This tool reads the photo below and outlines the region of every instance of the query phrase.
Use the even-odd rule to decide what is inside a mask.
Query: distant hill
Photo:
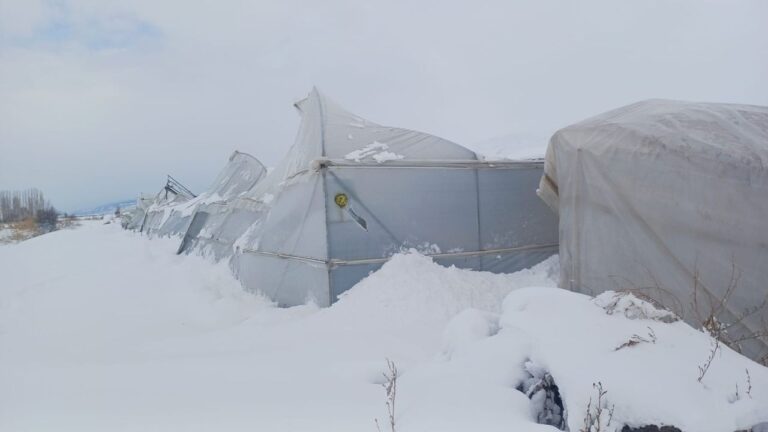
[[[498,160],[539,159],[544,157],[547,148],[548,140],[546,137],[518,133],[499,136],[466,146],[483,156],[487,160]]]
[[[129,200],[125,200],[108,203],[103,204],[93,208],[87,209],[82,209],[71,213],[76,216],[97,215],[113,214],[118,207],[122,210],[128,209],[134,207],[136,203],[136,199],[131,199]]]

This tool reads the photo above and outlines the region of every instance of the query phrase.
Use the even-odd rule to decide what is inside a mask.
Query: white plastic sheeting
[[[762,306],[768,294],[768,107],[649,100],[611,111],[560,130],[551,138],[538,194],[554,209],[559,211],[561,286],[590,293],[619,289],[638,289],[681,314],[695,325],[725,298],[725,307],[718,319],[730,326],[729,337],[733,340],[767,330],[768,309]],[[752,359],[768,354],[765,338],[745,341],[742,348]],[[698,285],[698,296],[693,302],[694,284]]]
[[[261,291],[282,305],[296,305],[310,300],[325,306],[403,248],[414,248],[435,258],[440,263],[496,272],[512,272],[538,263],[556,251],[557,237],[556,219],[534,193],[544,162],[487,162],[478,160],[474,152],[452,142],[420,132],[378,125],[346,111],[315,90],[296,106],[303,117],[297,138],[284,159],[267,177],[237,199],[212,224],[205,215],[192,222],[180,251],[203,251],[220,259],[229,258],[234,272],[247,289]],[[216,226],[215,241],[198,241]],[[343,195],[343,206],[336,199]]]
[[[122,224],[123,228],[133,230],[139,230],[144,219],[148,208],[155,202],[155,196],[144,194],[140,194],[136,201],[136,205],[130,210],[123,212],[121,225]]]
[[[190,197],[172,192],[166,188],[162,188],[155,196],[151,204],[147,209],[139,229],[140,232],[161,235],[168,235],[178,232],[180,226],[171,227],[168,223],[176,207],[186,205],[190,199]]]
[[[225,166],[208,189],[196,197],[189,199],[181,195],[170,195],[171,200],[165,198],[168,194],[165,190],[161,191],[153,204],[147,211],[147,218],[141,231],[162,236],[176,236],[185,234],[194,216],[199,213],[203,215],[207,221],[213,222],[216,218],[211,216],[224,212],[228,203],[249,190],[266,175],[266,169],[257,159],[248,154],[234,151]]]

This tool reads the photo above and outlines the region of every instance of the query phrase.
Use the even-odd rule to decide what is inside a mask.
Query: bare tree
[[[34,188],[18,191],[0,191],[0,222],[16,222],[28,219],[35,219],[38,212],[52,210],[53,208],[49,201],[46,200],[42,192]]]

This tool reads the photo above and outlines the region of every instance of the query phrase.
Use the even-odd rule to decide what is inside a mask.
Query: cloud
[[[111,7],[84,7],[73,2],[60,1],[16,0],[6,0],[0,12],[0,34],[6,47],[36,50],[58,50],[75,46],[93,50],[116,49],[128,48],[160,37],[159,29],[147,21],[140,19],[127,10]]]
[[[21,36],[27,35],[32,33],[40,26],[50,19],[49,13],[49,9],[44,1],[34,0],[4,0],[0,5],[0,34],[2,34],[4,39],[10,35]]]
[[[351,110],[380,123],[425,130],[465,144],[508,133],[546,137],[557,128],[619,105],[650,97],[768,104],[764,78],[768,73],[768,31],[761,19],[768,15],[768,4],[762,1],[712,1],[690,0],[632,2],[610,1],[570,2],[559,0],[464,2],[383,2],[286,0],[282,1],[67,1],[1,0],[0,19],[0,188],[40,187],[62,208],[71,209],[161,188],[164,175],[169,172],[197,191],[207,186],[233,149],[249,152],[273,165],[293,141],[298,119],[290,104],[316,85]]]

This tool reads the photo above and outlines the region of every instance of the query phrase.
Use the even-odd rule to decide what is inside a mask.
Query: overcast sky
[[[466,145],[505,134],[547,137],[557,128],[620,105],[651,97],[768,105],[768,1],[653,0],[580,2],[569,0],[437,1],[291,0],[269,1],[105,0],[0,0],[0,189],[39,187],[63,210],[73,210],[160,189],[168,172],[198,191],[205,188],[235,149],[253,154],[269,166],[275,164],[293,140],[299,120],[291,105],[315,86],[350,110],[377,123],[423,130]]]

